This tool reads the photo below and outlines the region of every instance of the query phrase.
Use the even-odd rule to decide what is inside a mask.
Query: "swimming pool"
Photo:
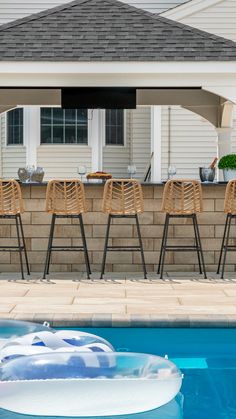
[[[97,334],[109,340],[118,351],[135,351],[163,355],[168,354],[169,358],[177,364],[185,376],[181,392],[175,400],[159,409],[146,413],[134,415],[115,417],[119,419],[209,419],[209,415],[213,419],[236,419],[236,329],[184,329],[174,328],[170,329],[146,328],[87,328],[82,330]],[[0,410],[0,419],[25,419],[29,417]]]

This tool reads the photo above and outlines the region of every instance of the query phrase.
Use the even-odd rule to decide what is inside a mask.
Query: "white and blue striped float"
[[[67,330],[55,331],[48,329],[9,339],[0,350],[0,408],[27,415],[86,417],[92,416],[125,415],[142,412],[154,409],[167,403],[174,398],[179,391],[182,383],[182,374],[175,365],[167,359],[155,356],[143,354],[114,352],[112,345],[101,337],[84,332]]]

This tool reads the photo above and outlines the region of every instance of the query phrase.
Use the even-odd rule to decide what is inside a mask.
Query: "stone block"
[[[23,199],[27,199],[30,198],[30,186],[21,184],[20,187],[21,185],[21,189],[22,197]]]
[[[47,237],[49,236],[49,231],[50,227],[45,225],[44,226],[34,225],[25,225],[24,228],[24,234],[26,238],[30,238]],[[15,226],[11,226],[11,237],[17,237],[16,230]]]
[[[203,204],[203,209],[205,213],[205,211],[209,212],[213,212],[215,209],[215,200],[213,199],[204,199]]]
[[[38,211],[36,212],[40,211],[44,212],[45,210],[45,200],[41,199],[27,199],[23,202],[25,202],[25,207],[26,211],[33,211],[31,212]]]
[[[52,218],[51,214],[48,214],[48,213],[44,211],[45,212],[38,211],[40,212],[32,212],[32,224],[36,224],[40,225],[49,224],[51,223],[51,218]],[[56,220],[56,222],[58,221],[60,220]]]
[[[212,212],[204,212],[200,214],[198,214],[198,220],[199,224],[204,224],[209,225],[213,224],[214,225],[220,225],[225,223],[225,214],[220,212],[216,212],[215,211],[214,216]]]
[[[94,212],[98,212],[102,211],[102,204],[103,200],[101,199],[96,198],[92,200],[92,209],[89,211],[93,210]]]
[[[94,199],[97,198],[102,199],[103,195],[103,184],[93,185],[86,185],[85,183],[85,194],[86,198]]]
[[[108,264],[115,263],[122,263],[120,264],[127,263],[125,264],[129,263],[132,264],[132,252],[123,252],[119,251],[115,252],[111,251],[113,252],[107,252],[107,262]],[[94,251],[92,258],[92,262],[96,264],[101,263],[102,263],[103,252],[97,252],[99,251],[95,252]]]
[[[148,226],[141,226],[141,232],[142,238],[155,238],[162,237],[163,233],[163,226],[155,225],[151,226],[147,225]],[[170,226],[169,231],[170,238],[173,234],[173,226]],[[135,229],[134,232],[134,237],[137,237],[137,233]]]
[[[206,199],[213,199],[220,198],[224,197],[226,188],[226,185],[215,185],[217,186],[209,185],[202,185],[203,196],[203,200]]]
[[[31,246],[33,251],[44,251],[47,249],[48,243],[48,238],[33,238],[31,242]],[[72,240],[69,238],[57,239],[59,238],[54,238],[53,243],[53,245],[58,246],[71,246],[71,244]]]
[[[217,198],[216,200],[215,198],[215,211],[218,211],[223,212],[224,208],[224,198],[220,199],[221,198]]]
[[[144,202],[144,210],[148,212],[151,211],[160,211],[161,207],[161,202],[163,202],[159,199],[145,199]]]
[[[101,212],[86,212],[83,217],[84,223],[89,224],[95,225],[96,224],[107,224],[107,214],[105,214]]]
[[[157,199],[162,200],[164,190],[164,186],[159,185],[155,185],[157,186],[154,186],[154,199]]]
[[[59,238],[63,237],[68,238],[72,238],[81,237],[80,228],[78,224],[78,226],[74,225],[56,225],[55,228],[55,237],[59,237]],[[85,225],[85,231],[86,237],[92,237],[92,226]]]
[[[131,225],[112,225],[110,229],[110,237],[112,238],[121,237],[128,238],[132,237],[133,233],[133,226]],[[105,238],[106,230],[106,226],[104,225],[94,225],[93,228],[93,237],[100,237]]]
[[[143,194],[143,198],[145,199],[149,199],[154,197],[154,187],[152,186],[148,186],[146,185],[142,187]]]
[[[46,192],[47,186],[45,185],[43,186],[31,186],[30,189],[30,197],[33,199],[40,199],[44,200],[45,203],[46,199]]]
[[[190,237],[194,238],[194,232],[193,225],[178,225],[174,226],[174,234],[175,238],[182,237],[188,238]],[[214,237],[214,227],[213,225],[209,225],[203,226],[199,225],[199,229],[201,238],[204,237]]]

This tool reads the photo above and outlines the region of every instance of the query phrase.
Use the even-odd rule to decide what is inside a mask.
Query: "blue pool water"
[[[79,329],[100,335],[111,342],[117,351],[126,351],[150,353],[162,356],[166,354],[177,364],[184,374],[184,379],[181,392],[176,399],[167,405],[153,411],[136,415],[130,415],[115,417],[119,419],[236,419],[236,329],[190,329],[126,328],[94,328],[90,329]],[[29,417],[0,410],[0,419],[25,419]]]

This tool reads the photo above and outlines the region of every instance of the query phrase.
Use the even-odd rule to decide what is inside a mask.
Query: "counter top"
[[[48,182],[47,181],[43,182],[20,182],[19,180],[19,183],[23,186],[47,186]],[[228,183],[224,181],[221,181],[217,182],[201,182],[202,185],[207,186],[223,186],[227,184]],[[166,181],[162,181],[164,182],[141,182],[142,186],[161,186],[165,185]],[[83,182],[85,186],[104,186],[104,182],[103,181],[97,182],[85,181],[87,182]]]

